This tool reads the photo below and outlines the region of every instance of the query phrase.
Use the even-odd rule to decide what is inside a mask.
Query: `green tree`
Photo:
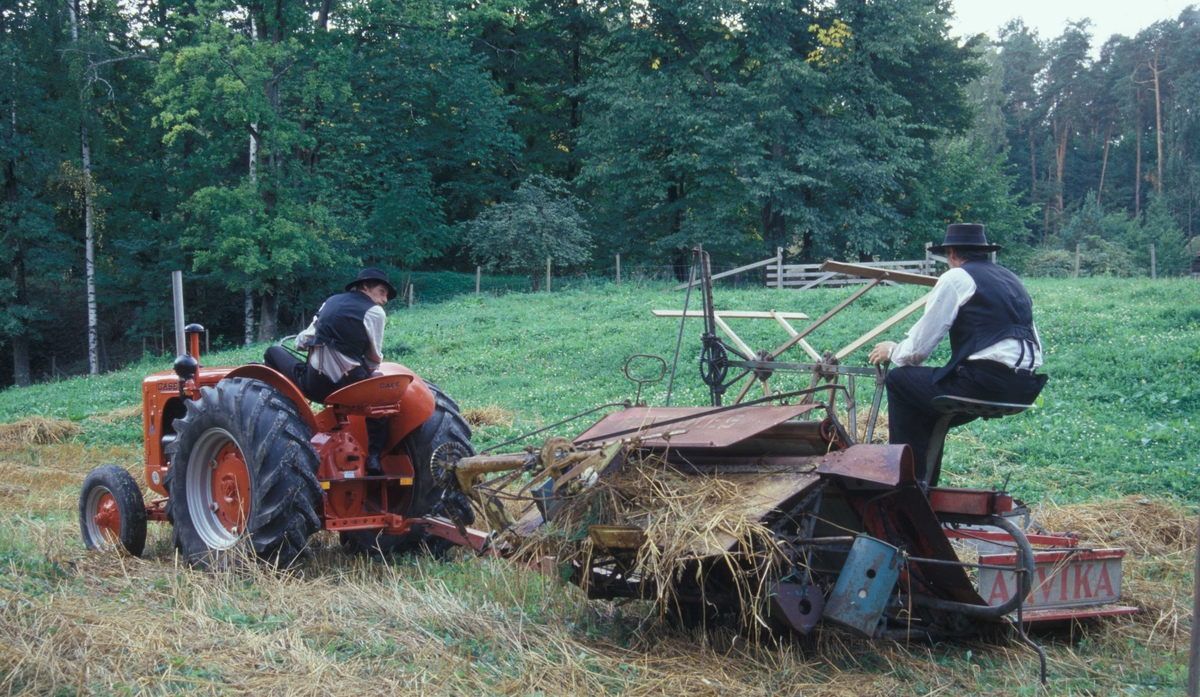
[[[1039,200],[1046,200],[1039,187],[1038,151],[1045,138],[1046,132],[1044,126],[1046,107],[1037,87],[1047,63],[1046,47],[1035,31],[1018,19],[1009,23],[999,31],[1000,63],[1003,86],[1006,96],[1005,110],[1008,126],[1009,161],[1018,175],[1018,185],[1027,203],[1034,204]]]
[[[988,144],[974,142],[966,137],[956,137],[933,143],[933,156],[921,164],[922,168],[912,182],[911,208],[905,222],[915,243],[908,248],[906,259],[920,254],[924,241],[938,241],[947,224],[959,222],[977,222],[985,224],[989,241],[1007,246],[1005,256],[1022,253],[1020,246],[1026,234],[1026,224],[1033,216],[1032,206],[1021,203],[1014,186],[1015,175],[1006,174],[1007,152],[992,153]]]
[[[1155,248],[1157,275],[1178,275],[1190,271],[1192,259],[1188,246],[1190,240],[1175,218],[1164,195],[1152,194],[1143,219],[1138,226],[1132,229],[1126,243],[1132,249],[1134,257],[1143,268],[1149,268],[1150,264],[1149,246],[1153,244]]]
[[[0,9],[0,120],[0,172],[3,188],[0,198],[0,262],[5,272],[0,278],[0,339],[11,348],[13,359],[13,380],[18,386],[31,383],[31,354],[45,324],[54,322],[53,305],[35,300],[44,278],[71,264],[68,238],[56,226],[52,184],[58,173],[61,152],[79,142],[69,124],[77,122],[77,113],[71,105],[72,90],[58,53],[64,48],[59,30],[65,14],[62,5],[37,3],[8,3]]]
[[[475,260],[488,269],[529,275],[535,291],[539,285],[539,273],[549,258],[560,269],[587,263],[591,257],[591,236],[586,222],[580,212],[584,203],[572,195],[564,182],[540,175],[532,175],[521,184],[512,200],[493,206],[465,225],[467,243]]]
[[[281,296],[306,305],[303,274],[319,268],[343,268],[358,261],[393,267],[414,266],[451,250],[451,222],[468,219],[507,190],[508,178],[502,171],[518,147],[506,122],[508,108],[465,45],[446,36],[437,6],[412,7],[387,0],[342,6],[276,2],[268,7],[217,0],[180,20],[188,28],[187,41],[165,53],[155,87],[165,141],[189,167],[210,173],[210,181],[199,181],[180,211],[211,226],[229,239],[190,235],[188,245],[195,253],[195,269],[216,274],[229,290],[254,289],[261,299],[259,340],[273,337]],[[257,192],[260,202],[249,208],[251,192]],[[246,259],[239,256],[238,244],[247,244]]]

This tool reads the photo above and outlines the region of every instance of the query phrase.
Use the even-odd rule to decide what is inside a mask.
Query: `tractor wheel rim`
[[[215,427],[202,434],[193,448],[187,467],[186,493],[188,509],[197,533],[210,549],[226,549],[232,547],[244,532],[250,509],[250,479],[241,448],[230,433]]]
[[[89,493],[85,508],[85,522],[89,536],[98,549],[106,550],[114,548],[119,544],[121,528],[120,516],[115,497],[107,487],[97,485]]]

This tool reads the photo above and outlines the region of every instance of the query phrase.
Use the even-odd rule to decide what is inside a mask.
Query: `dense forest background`
[[[1045,38],[1015,20],[994,36],[950,36],[951,3],[941,0],[411,0],[0,0],[0,358],[6,365],[0,384],[25,384],[58,373],[103,372],[162,345],[170,333],[169,270],[186,269],[188,317],[203,318],[217,346],[267,339],[306,322],[319,303],[364,264],[384,267],[398,278],[413,270],[473,270],[477,263],[501,273],[532,274],[550,254],[560,269],[595,272],[619,253],[626,265],[681,265],[689,246],[702,242],[721,262],[761,259],[783,246],[789,261],[919,257],[950,221],[984,222],[1009,266],[1034,276],[1072,273],[1076,244],[1085,249],[1083,274],[1147,274],[1150,244],[1156,245],[1158,274],[1188,272],[1200,205],[1200,16],[1194,7],[1132,36],[1093,37],[1085,21]]]

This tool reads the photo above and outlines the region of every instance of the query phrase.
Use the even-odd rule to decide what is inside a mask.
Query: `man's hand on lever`
[[[876,345],[871,351],[868,357],[869,362],[877,366],[881,364],[890,362],[890,353],[897,343],[890,341],[884,341]]]

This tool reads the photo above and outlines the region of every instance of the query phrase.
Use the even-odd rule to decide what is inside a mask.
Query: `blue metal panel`
[[[867,637],[874,637],[881,626],[883,612],[898,578],[903,558],[899,550],[891,545],[864,535],[859,535],[855,540],[824,611],[824,617],[836,623],[856,631]]]

